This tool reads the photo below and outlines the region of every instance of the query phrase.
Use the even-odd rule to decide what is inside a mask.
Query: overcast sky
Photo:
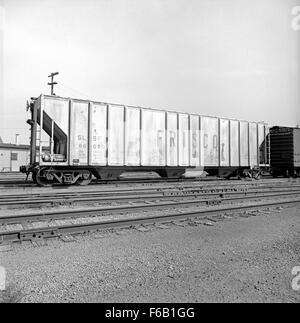
[[[300,0],[71,0],[0,0],[5,9],[4,40],[0,41],[4,59],[1,67],[0,87],[4,84],[4,102],[0,104],[0,135],[7,141],[14,141],[14,133],[21,133],[21,142],[27,143],[29,135],[28,127],[25,122],[30,117],[25,111],[26,101],[29,97],[49,92],[47,76],[52,72],[60,71],[56,91],[57,95],[176,110],[259,121],[263,120],[273,124],[296,126],[300,119],[300,31],[292,29],[292,8],[300,5]]]

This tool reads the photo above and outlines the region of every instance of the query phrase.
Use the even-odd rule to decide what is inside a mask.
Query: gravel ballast
[[[292,290],[292,268],[300,265],[300,208],[290,207],[277,212],[248,217],[230,218],[210,225],[196,224],[183,226],[170,224],[165,227],[151,227],[149,231],[130,229],[113,233],[109,232],[78,236],[74,242],[64,242],[60,240],[47,240],[47,245],[35,247],[30,242],[13,245],[12,250],[0,252],[0,263],[7,271],[7,290],[0,293],[0,300],[30,302],[252,302],[300,302],[300,292]]]

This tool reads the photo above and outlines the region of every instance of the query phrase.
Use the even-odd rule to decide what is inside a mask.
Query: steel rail
[[[73,210],[59,210],[44,212],[38,212],[25,214],[0,216],[0,224],[15,223],[22,223],[28,221],[38,221],[51,219],[61,219],[83,217],[91,216],[101,214],[107,214],[105,213],[114,214],[120,212],[128,212],[151,209],[153,210],[158,209],[163,209],[172,207],[177,206],[189,206],[197,204],[207,204],[205,205],[219,204],[223,202],[246,201],[253,199],[269,198],[289,196],[293,195],[294,196],[300,195],[300,192],[294,193],[290,193],[283,194],[276,194],[264,195],[248,196],[228,198],[217,199],[209,200],[205,199],[189,200],[187,201],[165,202],[153,204],[152,203],[148,204],[130,205],[109,206],[98,208],[89,208]]]
[[[108,190],[102,190],[98,191],[94,190],[79,190],[70,192],[66,190],[62,192],[61,191],[49,192],[30,192],[26,193],[4,194],[0,196],[0,200],[6,200],[20,198],[30,198],[51,197],[51,196],[56,198],[62,196],[65,198],[69,197],[78,197],[78,195],[101,195],[115,193],[113,194],[118,194],[142,192],[159,192],[157,191],[179,192],[186,191],[207,193],[210,192],[220,192],[237,191],[240,189],[243,191],[259,189],[272,189],[276,188],[285,189],[300,188],[300,185],[246,185],[236,186],[232,187],[231,185],[221,186],[202,186],[190,185],[188,186],[172,186],[138,187],[117,188],[113,187]]]
[[[228,180],[219,178],[220,179],[214,178],[194,178],[176,179],[154,178],[136,178],[134,179],[109,180],[93,180],[89,186],[99,185],[120,184],[122,185],[139,183],[140,184],[164,183],[178,183],[193,182],[206,183],[217,182],[221,183],[227,182],[231,182],[243,184],[246,180],[245,181],[237,179],[232,179]],[[10,180],[7,181],[6,178],[4,181],[0,179],[0,185],[14,185],[12,186],[2,187],[0,186],[0,189],[8,188],[13,187],[16,185],[24,185],[24,187],[39,187],[31,181],[25,182],[25,178],[21,180],[20,179],[16,179],[17,182],[13,182]],[[275,180],[272,178],[267,177],[262,179],[262,181],[268,181],[272,182],[285,181],[285,179],[279,179]],[[59,185],[53,185],[57,187],[61,185]]]
[[[281,196],[299,193],[300,195],[300,190],[295,190],[288,189],[284,190],[272,190],[272,192],[268,192],[260,190],[252,191],[242,191],[238,192],[234,191],[214,193],[188,193],[180,191],[178,194],[167,194],[164,192],[149,194],[139,195],[135,194],[129,195],[116,195],[114,196],[100,195],[84,197],[77,196],[67,197],[63,196],[55,197],[49,197],[46,199],[16,199],[1,201],[0,199],[0,206],[6,206],[31,205],[35,206],[45,204],[58,204],[63,202],[66,203],[82,202],[117,201],[123,201],[127,200],[134,201],[144,199],[142,200],[161,199],[167,199],[176,197],[181,198],[198,197],[202,197],[202,196],[210,198],[211,197],[219,197],[223,199],[227,196],[239,196],[243,197],[247,196],[251,197],[255,197],[259,194],[265,194],[263,195],[267,197],[271,194],[277,193],[283,193],[279,195]]]
[[[172,213],[165,215],[154,215],[145,217],[138,217],[114,220],[95,221],[94,223],[90,223],[72,224],[55,226],[50,228],[46,227],[34,229],[28,229],[5,232],[0,234],[1,241],[20,241],[31,240],[34,238],[43,238],[58,237],[66,234],[87,233],[99,230],[124,227],[130,227],[138,225],[143,225],[157,223],[157,222],[164,223],[186,219],[195,218],[195,217],[204,219],[208,216],[217,215],[222,212],[232,212],[252,210],[280,205],[300,204],[300,199],[296,200],[278,201],[266,203],[266,202],[253,205],[245,205],[233,206],[225,208],[210,209],[206,210],[189,211],[177,213]]]
[[[133,183],[157,183],[161,182],[165,183],[170,182],[179,182],[200,181],[204,182],[217,181],[224,181],[225,179],[210,178],[204,179],[205,178],[197,179],[196,177],[192,178],[183,178],[179,179],[165,178],[149,178],[145,177],[145,178],[120,179],[114,180],[107,180],[95,179],[88,185],[102,185],[120,183],[124,184]],[[24,175],[24,178],[8,178],[0,179],[0,184],[24,184],[26,179]],[[29,180],[25,183],[32,184],[33,186],[37,186],[38,185],[34,184],[32,180]],[[235,179],[230,179],[233,180]]]

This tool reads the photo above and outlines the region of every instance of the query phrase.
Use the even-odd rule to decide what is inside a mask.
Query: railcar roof
[[[171,113],[177,113],[191,115],[201,116],[205,117],[216,118],[226,120],[240,121],[242,122],[257,123],[261,124],[268,125],[268,123],[264,121],[252,121],[241,119],[232,118],[215,116],[203,114],[192,112],[185,112],[177,110],[171,110],[163,108],[156,108],[148,107],[136,106],[124,104],[105,102],[91,100],[74,98],[69,97],[65,97],[54,95],[56,96],[40,94],[40,98],[42,96],[49,98],[68,100],[71,100],[88,103],[89,102],[97,104],[109,105],[126,107],[135,108],[147,109],[157,111],[163,111]]]

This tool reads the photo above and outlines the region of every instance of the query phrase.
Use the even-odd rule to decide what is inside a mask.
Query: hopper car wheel
[[[84,177],[79,179],[78,178],[77,184],[82,185],[80,186],[85,186],[90,184],[92,179],[92,173],[89,171],[84,171],[82,175]]]
[[[43,170],[41,168],[36,174],[36,183],[41,187],[47,187],[52,186],[53,182],[52,181],[48,181],[47,179],[42,176],[42,174]]]

